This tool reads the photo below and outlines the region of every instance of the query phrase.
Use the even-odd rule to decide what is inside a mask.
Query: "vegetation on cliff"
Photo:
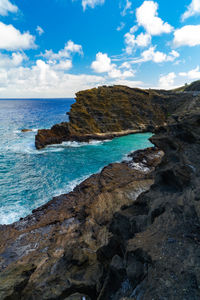
[[[166,124],[169,114],[170,116],[185,99],[184,95],[180,96],[175,93],[163,91],[135,89],[123,86],[104,86],[79,92],[76,95],[76,102],[73,104],[69,113],[69,122],[54,125],[50,130],[39,130],[36,136],[36,148],[40,149],[50,144],[62,143],[64,141],[70,140],[87,141],[91,139],[99,139],[112,138],[116,136],[124,135],[132,132],[151,131],[158,126]]]

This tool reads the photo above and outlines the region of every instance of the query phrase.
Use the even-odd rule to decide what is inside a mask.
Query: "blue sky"
[[[124,84],[131,87],[154,88],[164,88],[168,89],[200,79],[199,59],[200,43],[200,0],[165,1],[113,0],[0,0],[0,97],[73,97],[76,92],[80,90],[100,85]]]

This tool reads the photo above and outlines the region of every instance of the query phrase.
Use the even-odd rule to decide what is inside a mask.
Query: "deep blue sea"
[[[0,100],[0,224],[9,224],[31,213],[32,210],[52,199],[53,196],[71,191],[77,184],[90,175],[99,171],[106,165],[112,162],[121,161],[131,151],[147,147],[152,144],[147,140],[151,135],[150,133],[130,135],[125,137],[116,138],[111,141],[106,141],[100,142],[94,141],[89,144],[85,143],[67,142],[60,145],[54,145],[43,150],[36,150],[34,144],[34,139],[38,128],[48,128],[56,123],[69,120],[66,114],[74,100],[72,99],[37,99],[35,100]],[[22,133],[20,129],[33,129],[33,132]]]

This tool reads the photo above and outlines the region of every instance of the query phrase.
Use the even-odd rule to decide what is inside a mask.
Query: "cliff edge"
[[[74,140],[79,141],[88,141],[92,139],[111,139],[115,137],[137,132],[145,132],[154,130],[158,126],[165,125],[168,118],[189,96],[177,94],[173,92],[135,89],[123,86],[104,86],[79,92],[76,95],[76,102],[72,105],[69,114],[69,121],[54,125],[51,129],[47,129],[39,130],[36,136],[35,141],[36,148],[40,149],[48,145],[61,143],[64,141]]]

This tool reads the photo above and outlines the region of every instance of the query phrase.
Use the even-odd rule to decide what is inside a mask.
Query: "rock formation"
[[[99,174],[93,175],[78,186],[71,193],[54,198],[45,205],[33,211],[31,215],[11,225],[0,227],[0,300],[33,300],[37,299],[94,300],[169,300],[196,300],[200,298],[200,172],[200,98],[186,95],[176,95],[161,91],[171,104],[167,110],[161,109],[167,116],[167,126],[164,119],[158,128],[154,125],[155,135],[150,139],[156,147],[137,151],[130,155],[130,161],[112,164],[104,168]],[[88,119],[83,119],[83,124]]]
[[[144,215],[147,211],[143,203],[134,203],[138,196],[144,191],[148,190],[154,181],[152,173],[156,166],[161,160],[163,152],[154,148],[134,152],[132,161],[112,164],[106,167],[98,174],[92,176],[75,188],[73,192],[55,198],[45,205],[33,211],[33,214],[9,226],[0,226],[0,299],[11,299],[15,300],[22,299],[68,299],[67,297],[76,293],[81,293],[88,299],[107,299],[105,295],[106,289],[105,285],[112,258],[115,257],[115,264],[122,264],[122,259],[126,246],[126,240],[132,238],[136,231],[140,231],[144,224]],[[131,211],[127,214],[125,213],[130,205],[138,217],[134,218],[129,223],[129,216]],[[118,282],[121,277],[119,273]],[[123,275],[125,270],[121,270]]]
[[[170,114],[174,112],[178,106],[188,99],[185,94],[178,95],[172,92],[149,90],[134,89],[123,86],[118,86],[110,87],[105,86],[89,90],[83,91],[76,94],[76,102],[73,104],[69,113],[69,121],[54,125],[51,129],[47,129],[39,130],[36,136],[35,144],[37,149],[41,149],[47,145],[61,143],[68,140],[85,141],[92,139],[111,139],[115,137],[137,132],[151,131],[158,126],[165,125]]]

